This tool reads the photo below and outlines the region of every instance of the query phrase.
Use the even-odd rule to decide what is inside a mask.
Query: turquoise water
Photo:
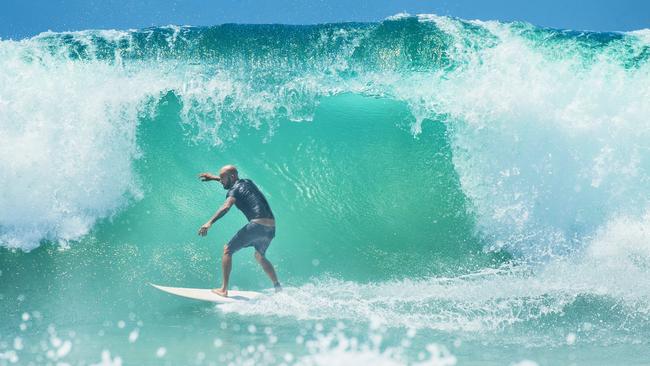
[[[573,365],[650,364],[650,238],[649,233],[650,32],[590,33],[537,28],[529,24],[469,21],[432,15],[394,17],[379,23],[305,26],[235,25],[48,33],[20,41],[0,41],[0,364],[159,365],[221,364],[378,365]],[[251,303],[216,305],[177,298],[149,287],[147,282],[186,287],[216,287],[220,282],[220,248],[246,222],[242,214],[233,210],[213,227],[206,239],[195,234],[223,201],[226,193],[219,184],[199,182],[196,174],[235,163],[241,176],[253,179],[266,195],[277,218],[277,234],[268,252],[286,291]],[[237,288],[270,292],[270,283],[247,249],[235,254],[232,281]]]

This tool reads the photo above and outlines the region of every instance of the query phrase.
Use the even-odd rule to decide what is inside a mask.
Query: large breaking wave
[[[225,25],[207,28],[169,27],[129,31],[88,31],[69,33],[45,33],[30,39],[0,42],[0,181],[3,188],[0,200],[0,241],[4,247],[32,250],[45,240],[65,243],[83,238],[98,220],[107,218],[144,196],[142,178],[133,166],[143,154],[137,135],[144,122],[155,118],[162,103],[177,102],[183,144],[207,144],[219,149],[237,140],[241,131],[253,127],[268,142],[283,123],[310,122],[322,98],[349,93],[404,102],[413,117],[404,127],[417,139],[427,124],[444,123],[444,140],[449,144],[453,168],[463,196],[455,214],[470,216],[473,228],[463,235],[479,237],[486,251],[504,250],[529,260],[543,260],[584,249],[596,236],[612,237],[624,222],[643,226],[648,201],[650,86],[650,44],[647,30],[624,34],[576,32],[537,28],[529,24],[469,21],[431,15],[393,17],[377,24],[335,24],[311,26],[258,25]],[[332,213],[345,209],[322,188],[333,172],[324,167],[320,177],[294,179],[278,166],[275,174]],[[414,194],[425,201],[429,193],[424,187]],[[646,254],[648,244],[636,243],[635,248]],[[404,162],[405,167],[417,164],[417,156]],[[350,148],[360,154],[364,145]]]

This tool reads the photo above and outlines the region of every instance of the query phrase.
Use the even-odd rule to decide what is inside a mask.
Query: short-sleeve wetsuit
[[[244,213],[249,222],[236,233],[227,245],[227,251],[231,255],[243,247],[253,246],[261,255],[265,255],[267,249],[275,235],[275,227],[264,225],[250,221],[254,219],[263,218],[275,219],[268,202],[265,197],[255,184],[249,179],[238,179],[226,193],[226,198],[231,197],[235,197],[235,206]]]

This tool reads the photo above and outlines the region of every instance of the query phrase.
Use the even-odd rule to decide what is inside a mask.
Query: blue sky
[[[625,31],[646,28],[650,28],[650,0],[423,0],[210,0],[0,0],[0,37],[4,39],[18,39],[34,35],[47,30],[60,31],[105,28],[120,29],[172,24],[187,25],[210,25],[226,23],[271,23],[304,24],[349,21],[376,21],[400,12],[407,12],[412,14],[429,13],[454,16],[466,19],[524,20],[537,25],[557,28],[606,31]]]

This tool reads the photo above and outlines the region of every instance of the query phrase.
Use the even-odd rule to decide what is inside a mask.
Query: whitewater
[[[473,365],[645,364],[650,362],[650,50],[650,29],[617,34],[540,28],[527,23],[468,20],[432,15],[399,14],[381,22],[310,25],[222,25],[210,27],[172,26],[132,30],[90,30],[62,33],[47,32],[24,40],[0,40],[0,325],[0,364],[119,364]],[[212,305],[175,298],[149,288],[147,282],[202,288],[219,285],[221,248],[246,220],[234,210],[215,225],[206,239],[195,233],[224,200],[222,187],[198,181],[197,174],[235,163],[242,177],[253,179],[267,197],[277,219],[277,232],[268,254],[287,290],[251,303]],[[271,291],[250,250],[235,254],[232,281],[239,289]]]

